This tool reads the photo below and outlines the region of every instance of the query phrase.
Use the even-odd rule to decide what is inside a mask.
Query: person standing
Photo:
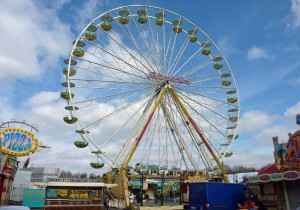
[[[109,210],[109,200],[107,197],[104,201],[104,208],[105,210]]]

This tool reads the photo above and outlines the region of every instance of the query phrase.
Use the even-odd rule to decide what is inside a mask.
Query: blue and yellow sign
[[[22,129],[16,128],[7,128],[2,131],[0,131],[0,136],[2,140],[2,152],[9,155],[16,156],[27,156],[31,153],[30,152],[34,153],[38,149],[39,143],[37,138],[30,132]]]
[[[23,194],[23,206],[25,206],[33,208],[42,208],[44,206],[45,200],[45,189],[24,189]]]

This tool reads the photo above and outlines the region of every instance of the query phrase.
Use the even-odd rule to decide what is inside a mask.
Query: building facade
[[[47,178],[48,179],[58,178],[59,172],[59,168],[55,168],[41,167],[27,167],[29,168],[24,168],[20,170],[27,171],[33,172],[32,173],[31,178],[31,182],[36,182],[43,183],[47,182]]]

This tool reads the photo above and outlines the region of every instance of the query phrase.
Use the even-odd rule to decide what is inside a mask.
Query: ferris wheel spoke
[[[151,154],[154,154],[152,153],[156,151],[153,151],[153,149],[152,145],[155,144],[155,136],[157,139],[157,135],[161,133],[160,132],[156,132],[163,126],[161,125],[162,121],[158,116],[154,119],[153,118],[154,122],[152,132],[151,144],[150,145],[148,148],[148,154],[146,162],[147,162],[147,165],[149,165],[150,158]]]
[[[210,165],[212,164],[211,161],[211,160],[207,154],[206,154],[204,149],[203,148],[201,149],[201,143],[200,145],[199,143],[199,147],[201,151],[202,150],[201,153],[203,157],[204,158],[206,163],[211,167]],[[198,124],[197,126],[201,129],[202,133],[206,134],[207,135],[217,142],[217,144],[221,144],[213,138],[209,133]],[[221,156],[219,152],[212,143],[213,142],[209,141],[206,140],[214,150],[216,154],[217,153],[220,157]],[[218,133],[222,134],[219,130]],[[185,118],[183,117],[182,119],[184,120]],[[187,125],[189,126],[188,122]],[[196,143],[197,144],[198,146],[198,143]],[[227,137],[226,138],[227,140]]]
[[[84,127],[84,129],[86,129],[96,124],[98,124],[107,119],[108,118],[110,118],[132,106],[140,102],[149,96],[145,96],[143,97],[142,97],[138,99],[137,100],[123,106],[112,112],[89,124]]]
[[[94,101],[98,101],[102,99],[110,98],[118,96],[120,96],[131,93],[136,93],[138,91],[145,91],[141,88],[139,89],[135,89],[128,91],[118,93],[109,95],[107,95],[95,98],[89,99],[88,99],[81,101],[74,102],[74,104],[78,104],[83,103]]]
[[[202,155],[200,155],[200,156],[202,160],[205,164],[205,167],[210,170],[213,170],[213,164],[211,160],[212,158],[211,159],[205,150],[202,146],[200,146],[200,150]]]
[[[149,163],[149,158],[151,154],[153,142],[154,142],[155,135],[155,131],[157,124],[158,118],[155,119],[154,127],[149,133],[149,137],[145,139],[147,139],[148,140],[144,143],[144,147],[142,156],[141,161],[142,163],[145,162],[144,159],[147,158],[146,163],[147,166]],[[150,143],[148,147],[147,146],[147,142],[150,138]]]
[[[99,72],[91,63],[90,66],[93,66],[95,70],[94,70],[83,68],[78,67],[77,70],[80,69],[84,71],[87,71],[92,72],[98,75],[99,76],[106,78],[106,81],[102,80],[97,80],[83,79],[77,81],[83,81],[85,80],[87,83],[99,81],[97,82],[111,82],[115,84],[119,83],[128,84],[128,83],[135,84],[142,84],[141,82],[139,83],[131,81],[128,81],[129,78],[121,78],[121,77],[117,75],[109,69],[109,71],[112,73],[106,72],[108,73]],[[74,81],[77,80],[73,78],[69,80],[72,81]],[[109,81],[108,78],[113,79],[115,79],[110,81]],[[137,79],[138,81],[140,80],[138,79]]]
[[[170,75],[170,65],[172,64],[170,64],[172,60],[174,49],[174,48],[177,38],[178,33],[176,33],[175,36],[172,47],[170,56],[167,69],[168,69],[168,70],[167,74]],[[180,15],[178,22],[180,23],[181,22],[181,17]],[[180,25],[182,24],[178,24]]]
[[[99,40],[102,44],[106,46],[109,50],[113,51],[111,52],[93,43],[90,43],[95,46],[96,49],[99,53],[100,56],[102,53],[102,51],[106,53],[109,54],[110,57],[114,59],[115,63],[120,64],[116,61],[121,61],[123,62],[122,65],[128,66],[128,67],[136,73],[137,73],[138,76],[143,78],[145,77],[142,77],[146,75],[146,73],[142,71],[138,68],[134,66],[125,60],[125,55],[123,56],[124,58],[120,57],[117,53],[108,46],[101,40]],[[119,69],[119,71],[124,72],[122,73],[127,72],[119,66],[119,68],[117,67],[109,67],[108,65],[107,69],[109,70],[112,69],[114,70]],[[136,61],[137,60],[134,55],[130,54],[131,57],[129,58],[132,58]],[[132,73],[131,73],[133,75],[137,75]],[[129,73],[128,70],[127,73]],[[109,64],[111,65],[110,62]],[[99,51],[100,49],[101,51]],[[141,76],[142,74],[143,76]]]
[[[108,62],[103,58],[98,57],[95,53],[92,53],[88,51],[85,51],[86,54],[90,55],[94,58],[97,59],[105,64],[108,64],[106,65],[105,65],[107,69],[113,68],[115,69],[120,67],[117,67],[111,64],[113,63],[109,62]],[[101,55],[101,53],[98,54]],[[100,73],[99,70],[98,73]],[[83,67],[82,69],[84,69]],[[96,68],[95,69],[96,71]]]
[[[154,99],[158,96],[157,95],[156,93],[155,95],[151,97],[146,106],[141,117],[139,119],[132,131],[127,140],[124,144],[115,161],[115,162],[119,162],[121,158],[122,157],[123,157],[123,161],[122,161],[121,165],[124,165],[127,158],[129,154],[125,154],[126,151],[129,151],[129,147],[131,150],[135,141],[133,141],[134,134],[135,135],[143,124],[143,122],[145,119],[145,118],[149,112],[150,108],[153,103]]]
[[[162,73],[162,68],[163,68],[161,64],[160,58],[160,54],[158,48],[158,39],[155,40],[154,33],[152,27],[152,18],[149,18],[149,25],[152,37],[153,42],[155,47],[156,61],[158,62],[154,62],[158,65],[156,65],[158,70],[159,70],[160,73]],[[148,15],[148,11],[145,7],[145,9],[147,12]]]
[[[100,51],[99,52],[100,55],[102,51],[105,53],[106,53],[114,59],[116,59],[123,62],[123,64],[126,64],[130,69],[134,69],[134,70],[137,74],[138,72],[141,73],[137,75],[140,77],[141,77],[140,75],[146,76],[146,73],[142,71],[138,68],[129,63],[118,55],[113,49],[112,52],[114,53],[112,53],[101,47],[97,45],[92,42],[89,42],[98,50],[102,50]],[[124,73],[125,71],[120,68],[114,68],[104,65],[103,66],[103,67],[107,67],[109,69],[119,70],[119,71]],[[109,49],[111,50],[102,40],[98,39],[99,41]],[[133,54],[129,53],[132,59],[137,60]],[[127,71],[128,74],[135,76],[138,76],[136,75]],[[89,61],[87,62],[94,63],[99,65],[101,65],[95,62]],[[80,58],[83,60],[85,59]],[[146,68],[145,65],[144,67]],[[142,78],[144,78],[143,76]]]
[[[216,76],[217,77],[213,77],[205,79],[201,79],[191,82],[191,84],[193,84],[200,83],[201,85],[201,83],[213,80],[219,80],[220,78]]]
[[[211,105],[207,104],[201,103],[195,100],[190,97],[179,92],[178,94],[182,97],[186,98],[186,99],[195,103],[199,105],[209,111],[222,118],[226,120],[228,120],[228,117],[222,115],[210,108],[208,107]],[[224,109],[223,111],[225,111]]]
[[[165,51],[161,52],[161,46],[163,50],[165,50],[164,47],[164,42],[165,40],[162,41],[162,47],[159,43],[159,39],[161,39],[161,37],[160,38],[159,33],[162,34],[161,36],[163,36],[163,30],[164,29],[159,29],[157,25],[156,34],[156,46],[157,54],[157,58],[159,65],[160,69],[159,73],[162,73],[160,74],[165,75],[164,62],[163,64],[164,60],[164,52]]]
[[[89,83],[87,82],[105,83],[119,84],[126,85],[133,85],[144,86],[142,87],[147,86],[152,84],[150,83],[142,82],[126,81],[109,80],[102,80],[96,79],[98,80],[92,79],[83,79],[77,78],[73,78],[69,80],[72,81],[78,81],[85,82]]]
[[[216,98],[211,97],[203,95],[203,94],[196,93],[196,92],[185,89],[184,89],[177,87],[177,89],[181,90],[181,91],[193,94],[201,97],[210,99],[214,101],[220,102],[227,105],[236,106],[229,103]]]
[[[111,161],[109,157],[105,155],[100,155],[98,154],[96,155],[98,160],[99,157],[103,162],[107,164],[111,167],[113,167],[113,164],[112,166]],[[92,140],[90,140],[92,144],[93,144],[96,149],[95,149],[89,145],[87,146],[89,147],[91,151],[100,151],[97,147],[95,142]]]
[[[174,139],[177,146],[178,150],[180,153],[186,167],[187,169],[188,167],[188,165],[185,159],[185,158],[182,147],[179,142],[174,132],[174,129],[173,129],[169,118],[167,113],[168,113],[166,109],[165,103],[163,101],[162,104],[162,108],[164,116],[165,122],[166,120],[166,125],[168,125],[168,129],[171,131],[173,138]],[[174,149],[172,144],[172,146],[173,154],[176,165],[177,167],[177,162],[175,156],[175,154]],[[171,139],[170,137],[170,141],[172,142]]]
[[[218,89],[225,90],[223,89],[230,90],[234,90],[234,88],[226,88],[218,86],[203,86],[205,85],[201,86],[201,88],[206,89]],[[190,89],[195,88],[195,89],[199,88],[199,85],[188,85],[190,86],[185,86],[185,88],[192,88]],[[178,88],[178,87],[182,87],[181,85],[173,84],[172,85],[172,86]]]
[[[163,71],[162,71],[164,75],[167,75],[166,66],[166,33],[165,35],[166,28],[166,24],[164,24],[163,27],[162,31],[163,35],[162,34],[163,38],[163,62],[162,67],[163,65]],[[163,10],[163,17],[165,21],[165,10]]]
[[[115,70],[122,73],[129,75],[130,75],[137,78],[137,79],[139,78],[144,79],[146,78],[139,75],[134,74],[129,72],[123,71],[122,69],[114,68],[98,63],[88,60],[82,58],[78,59],[92,64],[98,65],[102,67],[109,68],[107,69]]]
[[[136,65],[140,64],[142,67],[143,68],[147,69],[150,73],[151,70],[149,68],[151,65],[148,61],[143,54],[144,54],[139,48],[135,41],[135,40],[132,39],[133,37],[130,31],[129,32],[131,35],[131,37],[129,37],[125,30],[122,28],[118,22],[119,21],[115,21],[117,22],[119,27],[124,33],[134,46],[138,52],[138,54],[143,60],[144,61],[148,64],[148,67],[145,65],[143,63],[141,59],[139,59],[123,47],[120,49],[122,49],[129,53],[136,64]],[[122,43],[122,41],[120,40],[117,41],[116,39],[119,39],[117,34],[115,32],[111,32],[115,35],[116,38],[112,38],[116,44],[124,46],[123,45],[119,43]],[[111,36],[107,33],[105,33],[107,36],[111,38],[113,36]],[[109,49],[113,51],[113,49],[105,44]],[[140,66],[139,68],[141,68]]]
[[[175,99],[173,99],[174,103],[179,111],[179,112],[175,114],[178,114],[180,119],[181,119],[184,126],[189,125],[189,122],[186,117],[188,117],[184,115],[186,114],[183,114],[183,112],[177,103]],[[211,137],[211,134],[199,124],[197,125],[204,135],[207,136]],[[198,122],[202,122],[200,121],[202,120],[198,119]],[[196,112],[194,113],[198,113],[198,114],[200,113]],[[202,119],[204,118],[202,117],[200,118]],[[199,144],[200,145],[201,145],[200,141]],[[202,143],[202,140],[201,141]]]
[[[124,58],[125,58],[125,53],[124,55],[123,50],[127,52],[130,56],[132,58],[133,58],[136,64],[139,63],[145,68],[149,70],[142,62],[138,59],[128,50],[124,47],[122,41],[118,40],[117,41],[118,37],[119,36],[115,35],[115,38],[110,35],[106,32],[103,33],[112,40],[120,47],[118,52],[117,52],[110,46],[109,46],[103,41],[99,39],[98,40],[114,54],[112,55],[117,55],[121,52],[122,53]],[[119,56],[118,55],[118,59],[123,61],[124,63],[124,59]],[[140,71],[140,72],[145,74],[144,72],[139,70],[139,68],[136,68],[136,70]],[[125,62],[126,64],[129,62]],[[114,31],[113,34],[115,34]]]
[[[101,73],[107,77],[115,78],[119,80],[121,79],[123,79],[112,70],[117,68],[124,72],[126,72],[125,67],[126,69],[126,65],[125,65],[122,63],[117,62],[115,57],[114,59],[113,57],[114,63],[116,63],[118,67],[114,66],[111,67],[113,68],[107,68],[107,69],[109,72],[109,74],[107,74]],[[136,71],[136,69],[131,67],[132,66],[128,67],[137,75],[141,76],[142,78],[143,76],[140,71]],[[131,58],[125,62],[128,62],[129,63]],[[124,66],[123,68],[119,65],[123,65]],[[125,57],[124,53],[123,55],[123,59]],[[101,54],[100,51],[99,54]]]
[[[168,73],[168,69],[167,64],[168,66],[168,61],[167,57],[170,52],[168,51],[171,50],[170,47],[172,39],[172,38],[176,39],[173,37],[177,35],[171,34],[169,38],[169,39],[166,51],[165,50],[164,61],[164,69],[166,69],[166,73],[164,74],[168,75],[169,71]],[[165,35],[165,30],[164,33]]]
[[[98,86],[86,85],[84,86],[77,86],[73,88],[76,89],[76,88],[79,89],[87,88],[91,89],[95,89],[110,90],[127,90],[127,88],[120,88],[122,87],[118,88],[111,88]]]
[[[182,56],[185,51],[187,46],[188,46],[189,42],[189,38],[187,38],[180,49],[175,58],[172,65],[171,64],[170,71],[170,75],[172,75],[175,69],[178,64],[178,63],[181,59]]]
[[[112,163],[113,162],[110,157],[105,154],[105,152],[101,151],[94,140],[86,133],[86,136],[88,139],[92,144],[92,146],[88,144],[88,148],[89,147],[91,151],[99,151],[100,153],[95,155],[97,156],[97,160],[99,157],[103,162],[107,163],[111,168],[113,166]],[[82,136],[84,135],[81,135],[83,139],[86,139]],[[75,123],[75,125],[78,130],[78,125],[77,127]],[[101,155],[99,154],[101,153]]]
[[[206,101],[202,102],[198,102],[202,100],[203,101],[203,99],[201,96],[200,99],[199,99],[195,97],[193,98],[196,98],[192,100],[196,105],[200,105],[198,106],[202,108],[207,107],[209,107],[213,108],[218,111],[221,112],[226,112],[228,111],[226,107],[226,109],[221,107],[224,107],[222,106],[217,106],[210,103],[206,103],[204,102]],[[177,93],[180,95],[182,95],[180,96],[188,99],[186,100],[191,100],[191,97],[186,96],[188,95],[183,94],[180,92]],[[207,111],[209,111],[208,109]]]
[[[227,91],[233,91],[236,89],[234,88],[227,88],[215,86],[202,86],[202,85],[200,86],[202,90],[201,91],[202,94],[224,94],[224,88]],[[199,84],[198,86],[194,85],[191,85],[183,87],[181,91],[183,92],[187,90],[193,91],[191,90],[198,91],[199,89]],[[174,84],[173,83],[173,87],[177,89],[181,89],[179,88],[182,87],[182,86]],[[235,106],[236,105],[230,104],[231,106]]]
[[[174,141],[172,141],[172,137],[174,140],[174,136],[171,137],[171,135],[172,134],[173,135],[172,131],[171,134],[168,131],[168,136],[169,136],[167,140],[169,139],[170,146],[171,148],[171,152],[173,159],[175,163],[176,169],[178,165],[178,160],[175,154],[176,154],[175,150],[174,146],[175,147],[173,144]],[[167,124],[167,119],[165,118],[164,117],[166,126],[168,123]],[[178,145],[177,148],[179,148]],[[169,131],[169,128],[168,130]]]
[[[177,73],[181,70],[196,56],[201,50],[201,48],[199,48],[196,52],[185,61],[186,62],[182,64],[176,71],[173,75],[177,75]],[[198,70],[211,63],[211,60],[207,62],[203,64],[202,64],[197,67],[193,68],[196,70],[193,70],[193,69],[185,73],[183,77],[185,77],[190,74],[197,70]]]
[[[182,152],[184,150],[188,157],[194,169],[195,170],[199,169],[198,168],[196,163],[186,143],[183,139],[178,128],[177,124],[174,119],[173,112],[171,111],[169,112],[165,104],[162,104],[163,110],[164,108],[164,113],[168,119],[168,122],[171,128],[172,129],[173,129],[178,138],[180,142],[181,143],[177,145],[181,145],[179,148],[179,150],[182,154],[183,159],[184,157],[184,156]],[[188,164],[184,161],[186,165]]]
[[[143,29],[142,34],[140,31],[141,35],[144,34],[143,36],[142,36],[146,46],[148,52],[151,58],[151,59],[157,70],[156,70],[157,72],[160,68],[159,69],[159,64],[155,61],[154,56],[151,54],[153,54],[152,51],[154,50],[149,49],[149,45],[147,41],[147,39],[148,38],[144,37],[146,33],[144,29],[144,26]],[[149,18],[149,23],[150,23],[151,18]],[[152,31],[151,24],[149,24],[150,26],[150,27]],[[155,52],[155,56],[156,54],[158,52]]]
[[[101,147],[101,149],[105,147],[107,143],[113,140],[113,136],[114,137],[127,125],[128,125],[139,112],[146,104],[148,102],[145,102],[141,107],[132,114],[131,115],[127,121],[122,125],[121,125],[119,129],[118,129],[105,141],[104,142]],[[123,107],[121,108],[125,110],[129,107],[129,106],[129,104]],[[133,105],[140,101],[142,100],[139,100],[134,103],[130,104],[131,107]],[[98,123],[99,121],[100,120],[104,118],[102,118],[100,119],[95,123]],[[119,110],[121,110],[120,108]]]
[[[151,65],[145,57],[144,54],[139,48],[132,34],[130,29],[126,26],[130,35],[130,37],[128,34],[120,24],[117,20],[116,22],[119,27],[123,32],[126,36],[131,42],[135,47],[138,51],[140,57],[141,56],[146,63],[147,63],[150,68],[151,66]],[[145,66],[143,64],[140,60],[141,59],[136,59],[140,64],[150,72],[152,70],[150,70]],[[129,9],[128,7],[127,9]]]
[[[189,120],[185,117],[187,116],[183,117],[183,113],[181,110],[180,112],[182,119],[185,123],[186,124],[184,124],[188,131],[192,140],[193,144],[194,144],[197,151],[197,152],[202,160],[202,161],[204,164],[205,168],[209,170],[209,169],[212,170],[213,165],[209,157],[205,152],[204,148],[202,147],[203,141],[199,139],[199,137],[195,132],[195,131],[190,125],[187,120]],[[200,127],[202,126],[197,126],[203,131],[204,129]],[[179,110],[179,108],[178,104],[175,105],[177,106]],[[204,133],[206,133],[205,131]]]
[[[165,135],[165,154],[166,158],[165,159],[165,163],[167,167],[168,170],[169,168],[169,160],[168,156],[169,152],[169,142],[168,140],[170,135],[169,134],[169,130],[166,129],[165,132],[166,130]]]
[[[156,69],[158,69],[158,67],[155,61],[154,60],[154,59],[148,45],[147,39],[145,38],[143,34],[140,30],[140,26],[139,28],[134,18],[133,17],[132,15],[131,18],[131,19],[135,25],[137,30],[140,37],[144,43],[147,50],[149,57],[150,55],[150,59],[152,62],[154,66],[155,64]],[[143,29],[144,34],[145,34],[144,30],[144,26]],[[154,68],[153,71],[155,71]]]
[[[130,38],[128,34],[127,34],[123,28],[122,29],[124,33],[125,33],[127,37],[131,42],[134,46],[135,48],[138,52],[139,57],[143,59],[142,60],[146,62],[147,65],[151,68],[152,68],[152,66],[149,62],[147,58],[144,55],[144,51],[143,53],[137,44],[131,32],[128,28],[128,25],[127,27],[128,31],[131,37]],[[150,69],[143,64],[141,60],[142,59],[139,59],[135,57],[135,61],[136,59],[144,68],[148,70],[148,72],[154,71],[154,69]]]
[[[186,123],[185,126],[186,126],[192,140],[192,142],[194,145],[197,151],[197,155],[198,153],[200,157],[205,166],[205,168],[212,170],[212,164],[209,157],[205,152],[205,151],[202,146],[203,143],[202,140],[199,139],[197,134],[195,132],[193,128],[191,128],[190,124]]]
[[[191,110],[195,110],[193,111],[195,112],[200,116],[208,123],[210,124],[210,126],[220,133],[223,137],[227,138],[227,136],[214,125],[219,125],[217,126],[222,127],[226,129],[226,126],[221,125],[218,121],[214,121],[207,118],[207,117],[200,113],[189,104],[186,100],[181,97],[182,100]]]
[[[190,75],[201,69],[202,69],[212,63],[212,62],[213,61],[210,60],[206,61],[207,62],[201,64],[196,67],[195,67],[181,75],[180,76],[184,78],[185,78]],[[178,70],[176,73],[177,75]],[[191,79],[194,77],[190,78]]]
[[[220,79],[220,73],[216,72],[217,73],[207,74],[206,74],[198,76],[193,77],[188,80],[192,82],[195,80],[196,80],[208,77],[209,79],[209,77],[213,77],[218,76]],[[190,87],[192,86],[190,85],[189,85]],[[217,85],[216,87],[218,87]]]

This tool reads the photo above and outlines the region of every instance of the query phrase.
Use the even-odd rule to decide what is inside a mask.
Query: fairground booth
[[[267,209],[300,209],[300,129],[293,134],[289,134],[289,137],[286,143],[278,143],[278,137],[273,137],[274,151],[274,155],[275,163],[263,170],[258,172],[258,176],[250,177],[243,179],[253,191],[263,203]]]
[[[113,198],[108,189],[117,186],[114,184],[106,184],[99,180],[99,182],[95,182],[61,182],[63,181],[57,182],[48,182],[46,186],[46,190],[45,205],[43,206],[45,210],[54,209],[86,209],[91,210],[98,209],[104,209],[103,204],[105,199],[111,200]]]

